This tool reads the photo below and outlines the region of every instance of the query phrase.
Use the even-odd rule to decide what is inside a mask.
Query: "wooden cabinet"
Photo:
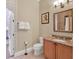
[[[67,46],[62,44],[56,43],[53,42],[48,40],[44,40],[44,55],[45,59],[73,59],[72,56],[73,52],[72,54],[72,47],[71,46]]]
[[[72,51],[72,47],[61,44],[58,44],[57,42],[56,47],[56,59],[72,59],[72,53],[73,55]]]
[[[55,47],[55,43],[50,42],[52,41],[45,40],[44,43],[44,53],[45,59],[55,59],[55,49],[56,51]]]

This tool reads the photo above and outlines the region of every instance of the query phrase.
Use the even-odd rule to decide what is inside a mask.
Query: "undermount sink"
[[[55,39],[52,41],[61,42],[65,42],[67,41],[59,39]]]

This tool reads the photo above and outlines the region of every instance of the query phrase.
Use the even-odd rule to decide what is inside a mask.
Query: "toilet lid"
[[[35,47],[42,47],[43,45],[39,43],[38,43],[33,46]]]

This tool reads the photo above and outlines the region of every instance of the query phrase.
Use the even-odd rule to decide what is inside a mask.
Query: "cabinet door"
[[[45,59],[55,59],[55,43],[52,42],[47,40],[44,40],[44,53]]]
[[[56,44],[56,59],[72,59],[72,47],[63,45],[61,44]]]

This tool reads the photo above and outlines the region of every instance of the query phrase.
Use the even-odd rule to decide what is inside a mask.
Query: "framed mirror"
[[[57,32],[65,32],[72,33],[73,31],[73,15],[72,11],[73,13],[72,9],[70,9],[68,10],[56,13],[55,12],[53,17],[54,19],[53,18],[54,22],[53,20],[54,26],[54,31]]]

